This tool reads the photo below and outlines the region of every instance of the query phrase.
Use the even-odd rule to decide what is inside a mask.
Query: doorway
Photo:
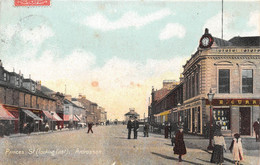
[[[241,135],[250,135],[251,117],[250,119],[251,112],[250,107],[240,107],[240,132]]]

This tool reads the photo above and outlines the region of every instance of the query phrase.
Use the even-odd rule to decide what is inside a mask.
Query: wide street
[[[163,135],[156,134],[152,134],[147,138],[143,137],[143,133],[139,132],[137,141],[135,138],[128,141],[126,125],[112,125],[110,126],[103,126],[93,127],[94,134],[87,134],[87,129],[74,130],[68,131],[57,131],[50,133],[18,137],[5,137],[0,140],[0,164],[6,165],[19,164],[29,165],[34,164],[60,164],[69,165],[74,164],[79,165],[83,164],[110,165],[141,164],[139,165],[148,164],[160,165],[167,164],[210,164],[210,153],[203,148],[208,145],[208,140],[197,136],[185,135],[185,141],[187,149],[187,153],[183,158],[183,162],[179,163],[177,156],[173,154],[173,147],[171,146],[170,139],[164,139]],[[250,164],[255,165],[259,164],[259,143],[254,142],[254,138],[249,140],[253,147],[245,146],[245,160],[242,164]],[[229,151],[225,153],[225,164],[232,164],[232,156]],[[231,139],[227,140],[227,147],[229,147]]]

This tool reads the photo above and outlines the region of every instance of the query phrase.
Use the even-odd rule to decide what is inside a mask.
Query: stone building
[[[180,84],[176,86],[167,93],[164,97],[159,100],[154,101],[154,93],[152,89],[152,96],[151,94],[152,99],[152,103],[150,109],[151,110],[149,114],[150,118],[153,119],[149,122],[154,122],[159,124],[172,123],[177,123],[182,122],[182,118],[179,116],[182,115],[178,106],[183,103],[183,83],[180,83]]]
[[[12,126],[11,131],[13,133],[23,132],[23,128],[25,123],[32,123],[34,127],[34,131],[40,131],[43,123],[44,115],[43,111],[50,111],[55,112],[56,106],[56,100],[46,95],[41,91],[37,89],[37,85],[39,85],[37,82],[32,80],[31,78],[25,79],[21,73],[18,74],[14,72],[8,72],[3,66],[1,61],[0,70],[0,97],[1,111],[8,111],[11,115],[15,117],[15,120],[9,122]],[[1,122],[8,123],[7,121],[1,120]]]
[[[133,118],[137,117],[137,119],[140,119],[140,115],[136,112],[135,113],[135,108],[129,108],[129,112],[124,115],[125,117],[125,121],[127,121],[131,118]]]
[[[157,90],[156,91],[153,87],[152,89],[151,96],[151,102],[148,108],[148,118],[149,122],[152,122],[159,121],[160,116],[163,116],[159,113],[163,113],[165,111],[168,111],[163,114],[167,119],[167,117],[170,112],[168,112],[169,109],[173,108],[173,104],[172,106],[171,104],[172,103],[166,102],[170,104],[167,105],[165,103],[166,98],[168,100],[165,96],[169,97],[173,97],[171,96],[167,96],[168,93],[174,89],[175,89],[176,86],[178,86],[179,82],[172,80],[164,80],[163,82],[163,86],[161,89]],[[162,121],[164,120],[165,122],[165,119],[162,119]],[[170,106],[171,108],[169,108]]]
[[[63,117],[64,113],[64,101],[65,97],[63,93],[57,92],[54,91],[45,86],[42,86],[40,81],[38,81],[37,84],[36,88],[41,91],[48,96],[56,100],[55,110],[55,114],[52,115],[58,115],[60,119],[55,119],[56,124],[59,130],[60,129],[64,127]]]
[[[174,121],[178,121],[178,125],[183,125],[186,130],[191,133],[202,134],[206,134],[210,121],[210,104],[212,108],[212,113],[213,125],[220,124],[223,133],[227,135],[231,135],[238,132],[242,135],[254,135],[252,127],[253,123],[260,115],[260,83],[260,36],[250,37],[235,37],[229,40],[225,40],[214,37],[206,29],[200,40],[200,44],[197,50],[186,63],[183,67],[183,71],[179,88],[182,88],[182,93],[172,93],[175,89],[165,95],[160,99],[156,99],[156,91],[152,90],[152,101],[148,108],[150,122],[156,121],[156,116],[162,123],[164,119],[160,117],[164,115],[169,115],[170,111],[174,115],[169,118]],[[213,101],[209,103],[208,96],[211,89],[214,94]],[[174,101],[173,98],[179,98],[179,94],[183,101]],[[172,101],[167,103],[167,99]]]
[[[107,119],[107,111],[106,113],[105,108],[101,107],[100,106],[101,110],[101,119],[100,123],[104,125],[106,123]]]
[[[207,95],[211,88],[215,95],[212,102],[213,116],[214,123],[219,123],[223,126],[221,128],[225,134],[232,135],[230,134],[239,133],[242,135],[253,135],[252,123],[259,117],[260,89],[259,79],[260,81],[260,37],[235,37],[227,41],[211,36],[206,29],[205,34],[201,37],[200,46],[183,67],[184,82],[183,87],[183,103],[180,108],[187,118],[188,128],[189,132],[201,134],[205,133],[204,127],[208,124],[210,117],[210,103]]]

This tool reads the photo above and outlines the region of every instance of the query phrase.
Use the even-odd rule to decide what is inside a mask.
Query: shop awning
[[[0,120],[19,120],[13,116],[9,111],[4,108],[2,104],[0,106]]]
[[[62,120],[55,111],[53,115],[53,116],[56,120],[57,121],[62,121]]]
[[[42,122],[42,119],[29,110],[23,109],[22,108],[23,112],[24,112],[29,116],[35,120],[41,120]]]
[[[43,111],[43,112],[48,119],[52,119],[52,115],[48,112],[50,111]]]
[[[160,112],[160,116],[162,116],[170,114],[170,112],[172,111],[168,110],[166,111],[165,111],[161,113]]]
[[[80,120],[78,116],[76,118],[76,115],[71,116],[73,115],[63,115],[63,121],[69,121],[73,119],[73,121],[80,121]]]
[[[74,115],[79,122],[81,120],[79,116],[78,115]],[[75,121],[75,120],[74,119],[74,121]]]
[[[56,112],[43,111],[46,117],[51,120],[56,121],[62,121],[62,120],[56,113]],[[54,115],[51,114],[52,112],[53,114]]]
[[[71,119],[70,115],[65,115],[64,113],[63,117],[63,121],[70,121],[70,117]]]

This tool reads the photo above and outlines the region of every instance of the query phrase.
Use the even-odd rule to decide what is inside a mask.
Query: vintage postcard
[[[221,164],[226,165],[260,165],[260,4],[259,0],[183,0],[128,0],[124,1],[114,0],[0,0],[0,165],[148,165],[164,165],[168,164],[193,165]]]

